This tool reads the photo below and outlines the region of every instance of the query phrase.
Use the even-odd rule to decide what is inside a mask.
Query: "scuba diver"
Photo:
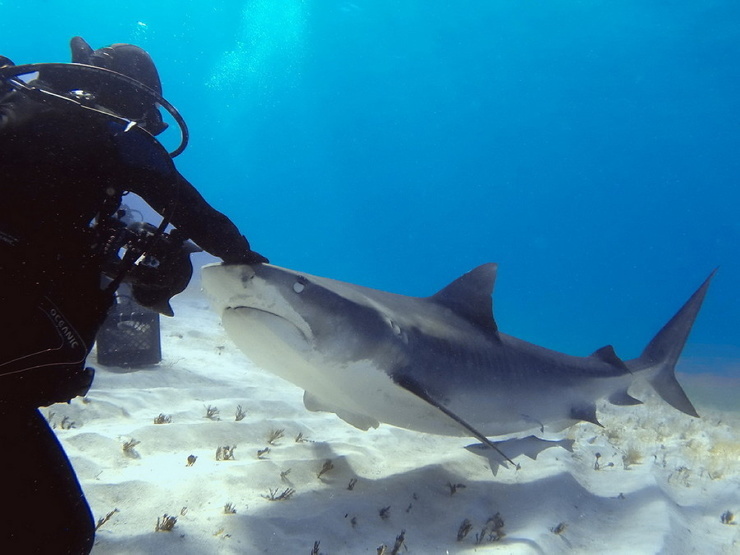
[[[157,70],[149,55],[136,45],[120,44],[93,50],[80,36],[71,40],[72,62],[17,65],[0,55],[0,415],[2,419],[0,473],[5,511],[0,523],[0,545],[6,553],[87,553],[92,549],[95,527],[92,515],[69,461],[39,408],[87,393],[94,373],[84,364],[120,283],[129,283],[138,303],[172,316],[169,299],[185,288],[193,272],[189,254],[200,247],[228,264],[266,263],[227,217],[211,207],[175,167],[172,158],[183,150],[189,139],[184,121],[164,98]],[[119,215],[123,195],[131,192],[143,198],[163,219],[161,225],[124,225]],[[180,127],[182,143],[170,154],[155,137],[167,128],[159,108],[167,109]]]

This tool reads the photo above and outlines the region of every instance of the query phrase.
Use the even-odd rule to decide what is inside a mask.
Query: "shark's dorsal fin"
[[[458,278],[429,299],[448,308],[457,314],[483,329],[496,332],[498,329],[493,316],[492,302],[491,298],[496,277],[497,265],[493,263],[487,263],[476,268]]]

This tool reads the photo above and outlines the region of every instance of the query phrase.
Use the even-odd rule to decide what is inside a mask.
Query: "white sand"
[[[397,536],[405,530],[405,543],[398,553],[740,553],[740,525],[724,524],[720,517],[728,510],[740,521],[740,413],[720,411],[698,403],[702,418],[693,420],[651,397],[642,407],[599,407],[604,429],[581,423],[568,432],[577,441],[573,454],[558,448],[546,450],[536,461],[520,457],[521,470],[501,469],[494,479],[486,460],[463,449],[474,440],[439,437],[385,426],[363,433],[330,414],[310,413],[302,405],[302,390],[256,367],[230,343],[203,296],[191,295],[173,302],[177,317],[162,320],[163,363],[154,368],[131,370],[98,366],[95,384],[86,399],[50,408],[57,431],[77,471],[96,518],[118,509],[98,530],[94,553],[208,554],[213,553],[311,553],[316,540],[322,554],[374,553],[384,543],[390,554]],[[476,536],[497,512],[504,521],[502,540],[476,542]],[[166,514],[178,517],[172,532],[155,532],[156,520]],[[284,430],[284,435],[261,460],[257,456],[273,430]],[[217,447],[236,445],[235,460],[216,461]],[[266,500],[271,490],[279,495],[290,487],[296,491],[288,500]],[[465,518],[471,523],[471,531],[459,542],[458,531]],[[205,419],[206,406],[218,407],[220,420]],[[130,439],[140,441],[131,457],[121,447]],[[169,424],[152,423],[161,412],[172,417]],[[241,422],[234,419],[237,404],[248,413]],[[75,424],[70,430],[59,427],[64,415]],[[332,461],[333,468],[318,478],[325,461]],[[237,513],[225,515],[224,504],[232,503]],[[198,457],[192,466],[186,465],[189,454]],[[448,485],[464,484],[453,495]],[[299,432],[309,441],[294,441]],[[386,519],[378,513],[389,506]],[[635,464],[624,465],[630,455]]]

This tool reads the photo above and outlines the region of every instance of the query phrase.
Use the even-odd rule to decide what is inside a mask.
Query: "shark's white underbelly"
[[[412,430],[449,436],[470,436],[470,431],[432,404],[393,381],[387,370],[400,362],[386,357],[384,363],[389,367],[379,368],[377,360],[363,359],[343,362],[329,359],[315,348],[307,333],[283,318],[262,310],[247,308],[225,309],[222,320],[224,327],[232,339],[256,364],[305,390],[304,402],[308,409],[333,412],[349,423],[363,430],[378,426],[380,422]],[[484,387],[469,387],[462,390],[452,390],[444,403],[445,408],[460,417],[481,434],[492,437],[524,432],[534,433],[562,428],[569,418],[570,407],[579,405],[579,398],[591,402],[606,392],[588,391],[582,386],[578,391],[548,383],[550,387],[516,386],[509,384],[507,388]]]
[[[394,383],[385,371],[377,367],[369,360],[329,364],[321,354],[314,351],[310,344],[297,328],[283,319],[262,311],[242,308],[224,310],[222,317],[223,326],[231,338],[257,365],[302,388],[308,393],[306,404],[308,409],[334,412],[348,422],[363,429],[376,426],[381,422],[409,429],[444,435],[464,436],[469,434],[449,417],[422,399]]]

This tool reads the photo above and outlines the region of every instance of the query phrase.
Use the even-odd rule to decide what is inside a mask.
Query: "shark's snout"
[[[239,320],[241,326],[251,330],[256,337],[264,333],[266,338],[272,340],[282,338],[291,346],[299,350],[305,350],[312,345],[314,338],[310,325],[294,307],[296,292],[293,285],[296,278],[273,279],[281,273],[267,265],[233,265],[213,264],[204,267],[202,273],[202,284],[215,309],[223,314],[224,319]]]

